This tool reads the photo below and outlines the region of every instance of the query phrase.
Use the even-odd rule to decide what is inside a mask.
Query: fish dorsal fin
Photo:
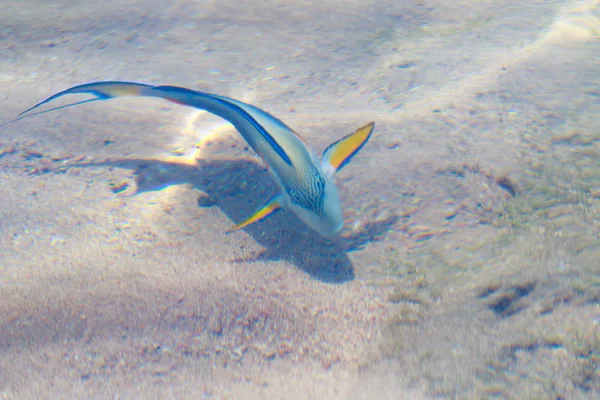
[[[369,140],[374,128],[374,122],[370,122],[370,123],[358,129],[354,132],[342,138],[328,146],[323,153],[322,160],[322,169],[331,176],[343,168],[358,152],[365,144]]]

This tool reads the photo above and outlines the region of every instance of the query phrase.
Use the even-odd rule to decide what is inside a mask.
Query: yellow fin
[[[268,216],[272,214],[278,210],[282,208],[281,201],[281,195],[276,195],[267,201],[265,205],[245,220],[228,229],[227,234],[232,232],[243,228]]]
[[[374,122],[371,122],[352,133],[333,143],[327,147],[323,154],[322,162],[325,169],[333,172],[334,173],[342,169],[369,139],[374,128]]]

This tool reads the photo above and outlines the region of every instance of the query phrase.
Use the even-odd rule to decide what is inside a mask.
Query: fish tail
[[[19,114],[18,117],[22,117],[35,109],[56,99],[65,95],[72,94],[88,93],[96,96],[96,98],[55,108],[55,109],[67,107],[95,100],[104,100],[116,97],[125,96],[143,96],[145,90],[153,88],[150,85],[132,82],[103,81],[105,82],[96,82],[75,86],[51,96],[39,103]]]

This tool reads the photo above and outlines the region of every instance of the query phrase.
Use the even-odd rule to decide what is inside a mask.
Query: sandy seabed
[[[600,69],[600,2],[595,0],[543,1],[324,1],[171,1],[133,0],[81,1],[3,0],[0,15],[0,124],[48,96],[73,85],[104,79],[178,85],[241,99],[269,111],[297,130],[316,151],[373,119],[377,125],[372,139],[337,177],[347,223],[339,238],[323,240],[286,211],[231,235],[224,233],[272,195],[277,188],[265,167],[232,128],[216,117],[156,99],[123,98],[86,104],[0,126],[0,398],[422,399],[434,398],[585,399],[600,396]]]

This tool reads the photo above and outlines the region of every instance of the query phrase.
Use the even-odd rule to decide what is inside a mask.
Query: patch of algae
[[[421,332],[426,336],[426,327],[436,324],[434,310],[444,309],[455,302],[449,292],[442,293],[440,287],[433,284],[433,276],[446,280],[466,261],[469,266],[464,268],[463,281],[451,280],[457,287],[456,295],[463,294],[468,283],[489,275],[493,282],[464,299],[470,308],[474,299],[484,305],[495,318],[491,324],[498,343],[492,361],[470,360],[472,365],[482,364],[477,373],[466,377],[448,370],[448,381],[479,398],[497,396],[508,398],[594,398],[600,396],[600,316],[596,305],[600,302],[600,275],[596,272],[600,253],[600,195],[600,170],[597,166],[598,139],[595,134],[579,131],[553,137],[551,143],[544,147],[522,140],[526,149],[521,156],[519,172],[511,175],[516,193],[495,210],[496,216],[485,222],[498,232],[479,246],[470,246],[465,234],[461,252],[483,256],[473,258],[488,260],[482,265],[468,264],[468,258],[455,256],[457,263],[450,263],[444,253],[462,236],[455,232],[445,237],[446,242],[436,242],[411,254],[404,254],[398,249],[388,252],[382,262],[399,277],[389,282],[388,301],[400,307],[392,310],[391,317],[383,333],[379,350],[368,362],[385,359],[406,361],[406,355],[418,356],[406,341],[408,332]],[[410,270],[427,283],[421,288],[406,277]],[[464,339],[472,342],[472,346],[480,346],[481,334],[476,332],[472,338]],[[445,315],[449,320],[462,318],[459,314],[452,316],[451,306]],[[425,357],[436,351],[422,348],[419,354]]]
[[[486,398],[490,396],[497,396],[503,398],[534,398],[538,399],[581,398],[596,398],[600,392],[600,330],[597,324],[583,323],[568,317],[564,323],[566,329],[559,324],[548,325],[536,324],[519,339],[503,346],[495,360],[489,363],[475,390],[475,398]]]
[[[496,19],[496,14],[486,15],[458,22],[428,24],[429,17],[425,12],[424,14],[416,13],[417,14],[402,17],[402,23],[397,26],[389,25],[383,26],[374,32],[366,34],[362,41],[362,48],[389,48],[397,50],[407,44],[429,39],[443,38],[472,32],[484,27]]]
[[[403,343],[401,343],[399,331],[406,326],[414,326],[424,319],[441,295],[440,291],[433,281],[428,271],[429,265],[422,260],[418,260],[405,253],[401,253],[393,247],[388,247],[378,254],[374,254],[371,262],[374,266],[372,276],[366,276],[366,283],[379,288],[388,302],[390,312],[387,324],[384,328],[383,339],[379,344],[375,352],[362,361],[362,366],[366,367],[382,359],[393,358],[403,350]]]
[[[596,305],[600,300],[600,277],[595,264],[574,253],[573,240],[558,237],[552,233],[522,229],[497,255],[493,268],[471,271],[463,282],[453,281],[455,290],[445,290],[442,294],[431,278],[432,270],[440,265],[428,264],[424,255],[419,261],[407,262],[398,252],[390,251],[387,255],[387,265],[405,278],[389,285],[389,302],[397,302],[382,336],[378,354],[365,361],[365,367],[380,360],[397,360],[418,380],[424,379],[430,394],[471,393],[476,398],[486,398],[493,395],[505,398],[584,398],[600,391],[598,371],[600,317]],[[444,371],[441,377],[430,369],[438,364]],[[448,340],[440,342],[447,334]]]
[[[585,150],[587,155],[594,147],[598,138],[591,133],[580,130],[566,129],[564,133],[555,134],[552,138],[552,144],[547,151],[540,154],[533,152],[528,155],[528,159],[519,178],[519,195],[507,202],[505,209],[499,221],[501,225],[517,229],[538,226],[551,230],[559,236],[579,238],[583,243],[579,251],[589,248],[600,255],[600,225],[596,217],[600,211],[600,198],[598,194],[600,187],[600,169],[597,165],[597,157],[582,156],[581,152]]]
[[[478,18],[458,24],[437,24],[434,26],[424,26],[418,29],[415,35],[424,37],[431,36],[451,36],[472,31],[484,26],[494,20],[495,16],[493,15],[489,15]]]
[[[600,328],[596,322],[590,327],[575,330],[569,333],[565,345],[569,354],[574,359],[571,364],[568,372],[570,380],[577,386],[589,391],[593,390],[600,393]]]

